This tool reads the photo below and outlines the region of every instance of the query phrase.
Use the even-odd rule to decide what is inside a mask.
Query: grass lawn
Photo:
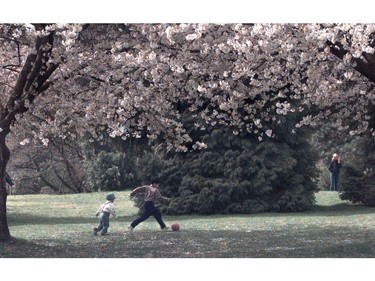
[[[98,207],[104,200],[106,193],[76,194],[70,195],[15,195],[8,197],[8,222],[13,239],[10,243],[0,243],[0,258],[179,258],[326,258],[356,258],[375,257],[375,209],[352,204],[340,200],[336,192],[320,192],[316,194],[317,205],[311,210],[300,213],[269,213],[245,215],[183,216],[164,216],[164,221],[169,225],[177,221],[181,226],[181,230],[177,232],[170,231],[162,232],[152,217],[137,227],[133,235],[126,232],[127,226],[137,215],[137,210],[129,199],[129,191],[115,192],[117,198],[115,202],[119,218],[115,220],[111,218],[108,236],[92,236],[92,230],[97,224],[95,213]]]

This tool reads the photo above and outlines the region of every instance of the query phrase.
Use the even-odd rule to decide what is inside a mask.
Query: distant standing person
[[[93,229],[93,234],[96,235],[99,231],[101,235],[107,235],[107,233],[109,226],[109,218],[112,213],[113,218],[117,218],[115,207],[114,205],[115,195],[111,193],[106,196],[106,202],[100,206],[96,214],[96,215],[99,219],[99,226]]]
[[[12,180],[12,179],[8,173],[9,172],[5,171],[5,177],[6,183],[10,186],[8,187],[7,185],[7,192],[10,196],[11,195],[15,193],[16,186]]]
[[[335,153],[334,153],[328,169],[331,173],[330,178],[330,191],[337,191],[338,189],[338,185],[340,170],[342,166],[341,160],[339,155]]]
[[[132,222],[128,227],[129,231],[132,233],[135,227],[140,223],[146,220],[152,215],[156,220],[159,224],[162,230],[167,230],[168,226],[163,222],[161,214],[159,210],[155,206],[155,201],[160,200],[169,203],[170,199],[162,196],[159,190],[159,180],[153,180],[150,185],[145,185],[137,188],[132,191],[130,195],[131,197],[139,193],[144,193],[145,195],[144,201],[145,201],[144,209],[141,215]]]

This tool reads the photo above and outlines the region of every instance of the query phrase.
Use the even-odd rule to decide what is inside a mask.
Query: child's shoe
[[[164,226],[166,227],[162,228],[162,231],[166,231],[170,228],[168,226]]]
[[[132,233],[133,233],[134,228],[130,225],[128,227],[129,232]]]

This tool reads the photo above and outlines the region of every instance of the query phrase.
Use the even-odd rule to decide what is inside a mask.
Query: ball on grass
[[[177,223],[173,223],[171,226],[172,230],[175,231],[179,231],[180,227],[181,226]]]

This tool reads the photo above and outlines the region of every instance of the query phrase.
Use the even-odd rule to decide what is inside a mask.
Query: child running
[[[135,189],[131,192],[130,197],[134,196],[135,194],[142,193],[146,194],[144,200],[145,202],[144,209],[141,215],[137,218],[128,226],[128,230],[132,233],[135,227],[140,223],[146,220],[152,215],[156,220],[159,224],[162,230],[167,230],[169,227],[163,222],[162,217],[160,211],[156,208],[154,204],[156,200],[160,200],[166,202],[170,202],[171,199],[161,196],[159,189],[159,182],[160,181],[156,180],[151,181],[151,185],[147,185],[139,187]]]
[[[107,235],[107,233],[109,226],[109,218],[111,214],[116,219],[117,217],[115,207],[113,203],[116,198],[114,194],[108,194],[106,197],[106,203],[102,204],[99,208],[95,216],[99,218],[99,223],[98,227],[93,228],[93,234],[96,235],[99,231],[101,235]]]

